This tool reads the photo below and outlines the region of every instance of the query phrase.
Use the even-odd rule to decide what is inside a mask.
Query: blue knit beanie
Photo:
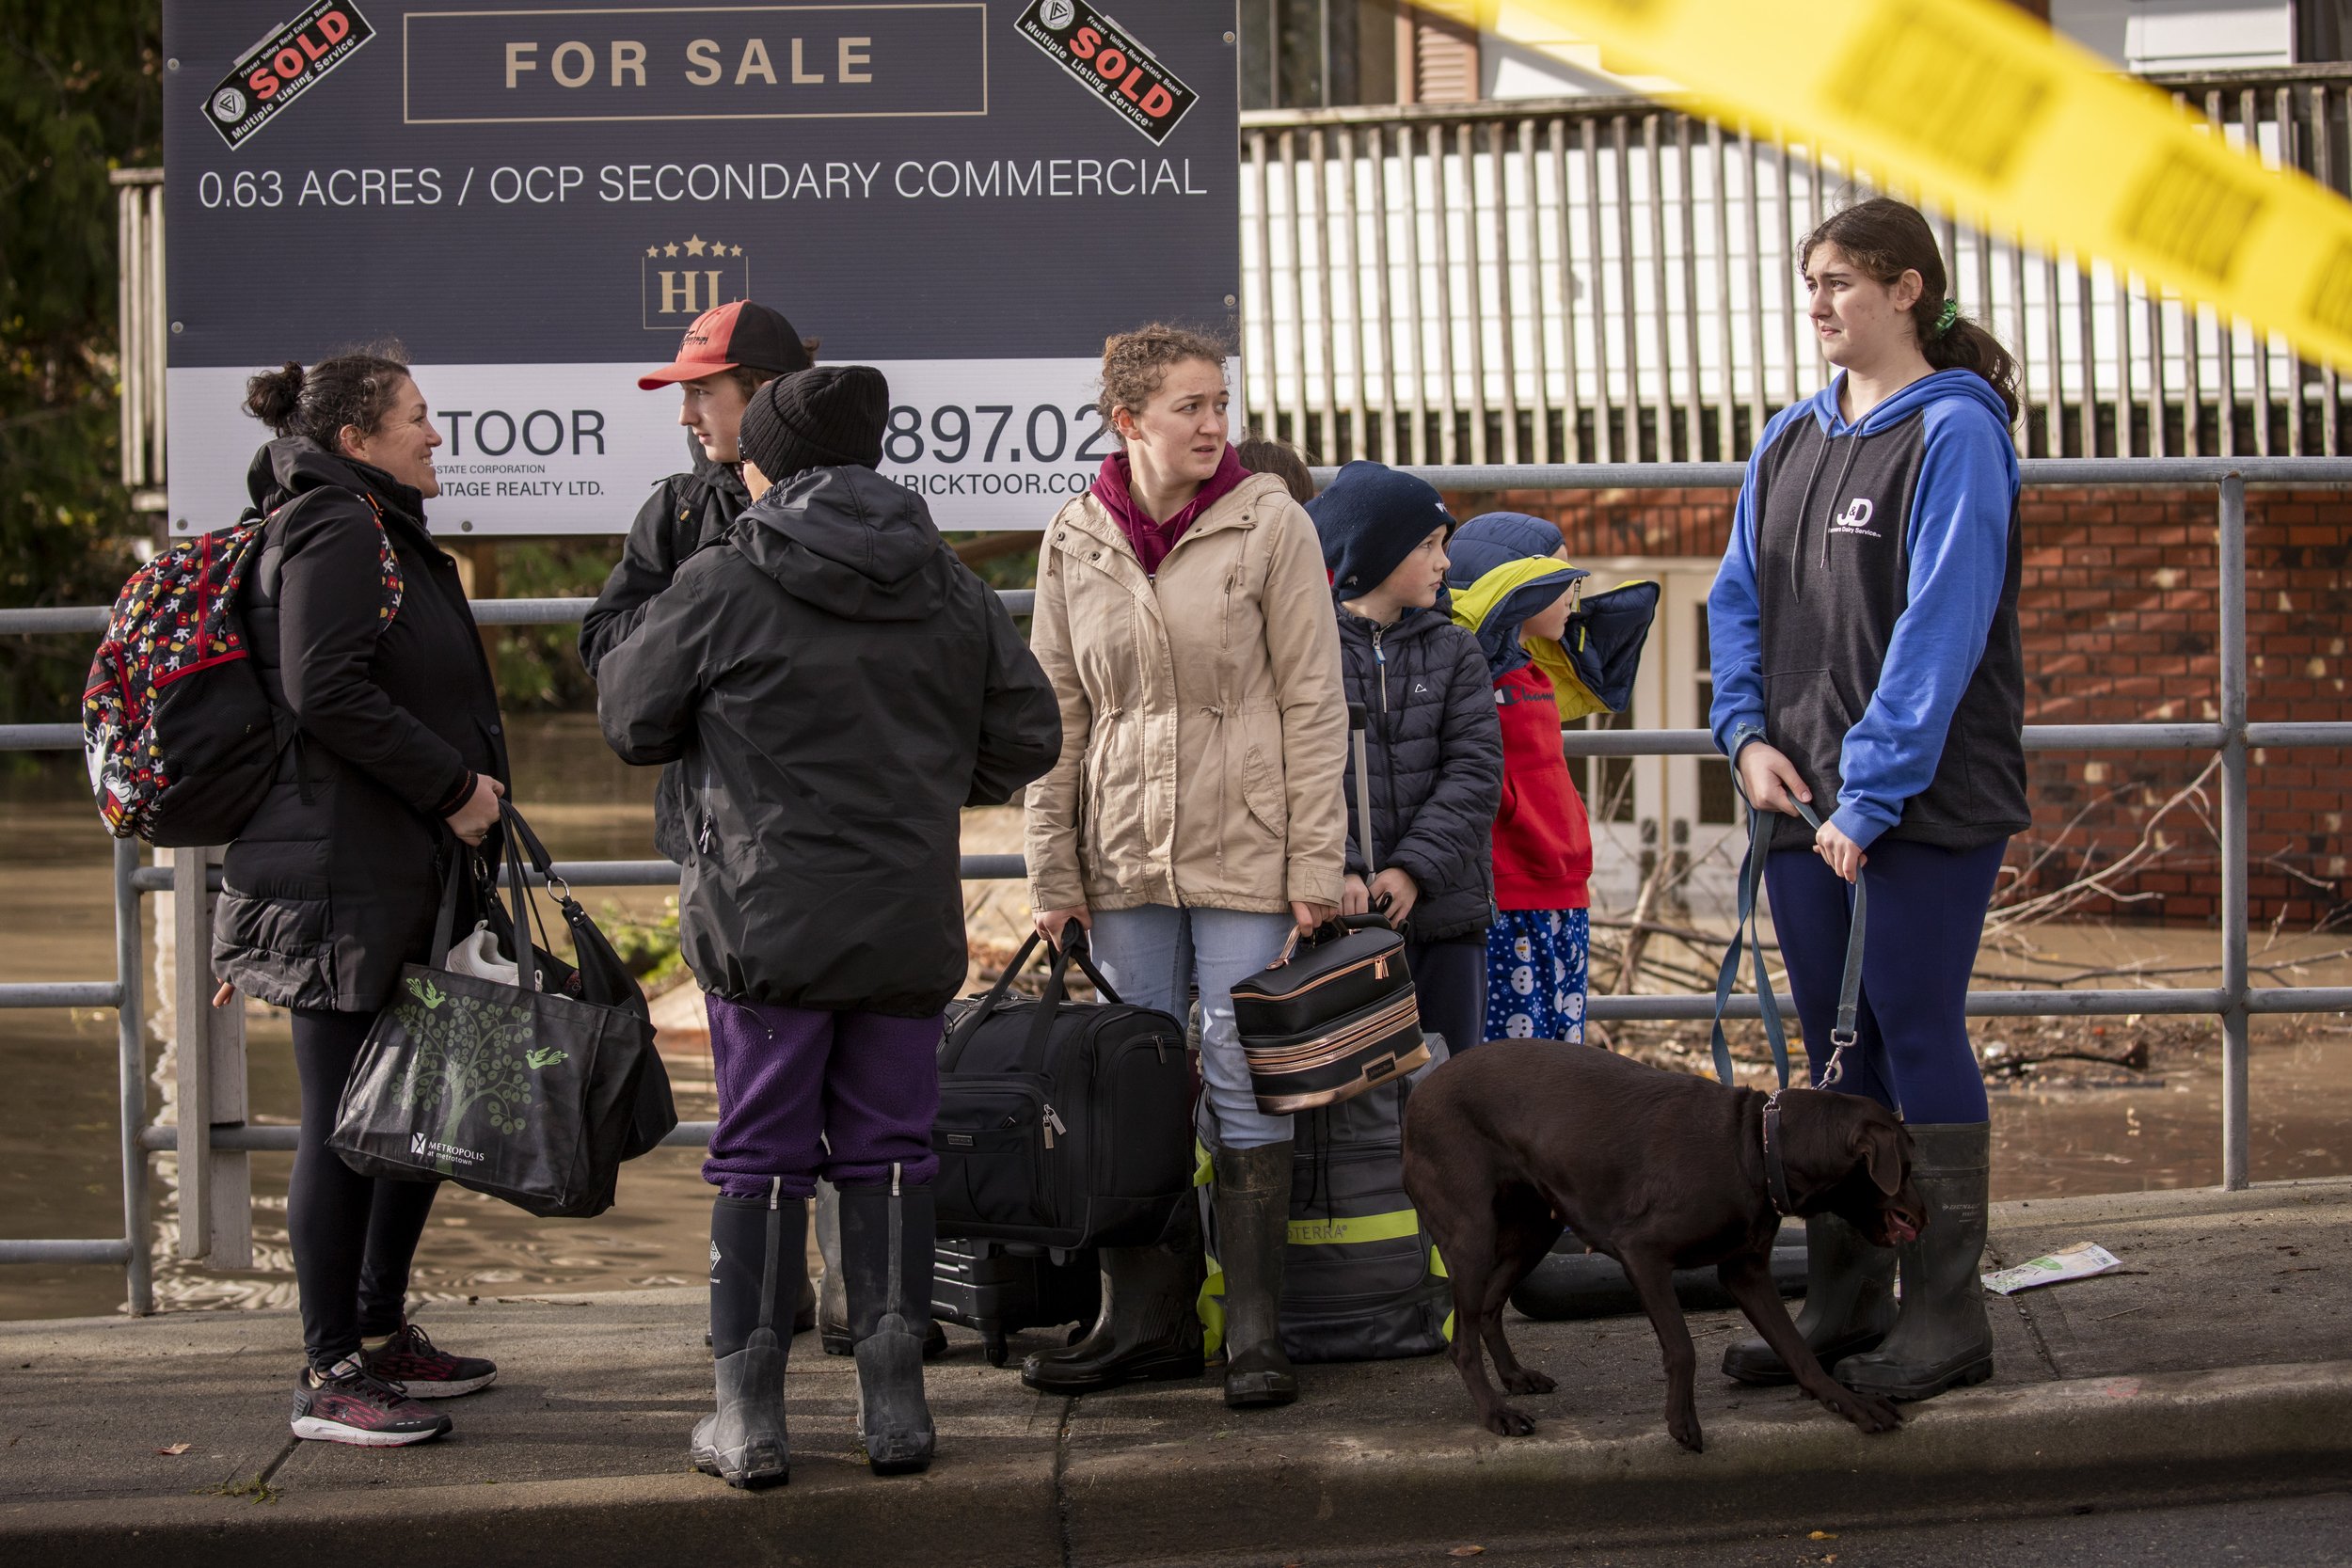
[[[1378,586],[1434,530],[1454,524],[1438,491],[1424,481],[1371,460],[1353,461],[1306,507],[1317,529],[1337,598],[1356,599]]]

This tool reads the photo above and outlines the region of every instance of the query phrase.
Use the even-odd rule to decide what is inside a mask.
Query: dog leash
[[[1752,934],[1762,892],[1765,863],[1777,813],[1763,813],[1748,802],[1734,768],[1734,784],[1748,811],[1749,836],[1739,877],[1736,927],[1719,970],[1710,1043],[1718,1081],[1727,1085],[1734,1082],[1733,1065],[1722,1020],[1737,978],[1744,942],[1752,953],[1756,988],[1780,1087],[1789,1085],[1789,1060],[1784,1022],[1769,975],[1760,936]],[[1859,871],[1853,885],[1853,899],[1835,1026],[1831,1033],[1832,1053],[1819,1086],[1832,1087],[1842,1080],[1842,1052],[1855,1042],[1867,917],[1867,887]],[[1805,802],[1791,800],[1802,818],[1818,832],[1822,818]]]

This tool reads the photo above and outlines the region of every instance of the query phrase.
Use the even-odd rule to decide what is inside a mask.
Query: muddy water
[[[543,1221],[455,1187],[445,1188],[418,1257],[417,1289],[437,1294],[498,1296],[691,1283],[702,1277],[708,1197],[691,1151],[659,1151],[624,1168],[616,1207],[593,1221]],[[1996,1198],[2211,1184],[2218,1180],[2219,1035],[2212,1032],[2162,1059],[2153,1074],[2111,1074],[2116,1086],[1997,1088],[1994,1099]],[[83,1238],[116,1233],[119,1224],[114,1017],[108,1013],[2,1011],[0,1027],[0,1235]],[[0,980],[104,978],[110,971],[109,850],[72,774],[0,783]],[[2261,1180],[2352,1172],[2352,1027],[2340,1019],[2288,1029],[2258,1019],[2253,1074],[2253,1174]],[[519,797],[561,858],[643,858],[649,855],[651,775],[612,760],[585,718],[514,724]],[[256,1269],[229,1275],[194,1270],[172,1260],[171,1162],[159,1159],[151,1180],[160,1303],[180,1307],[292,1303],[293,1288],[283,1227],[288,1155],[254,1155]],[[2213,932],[2043,932],[2012,967],[2034,974],[2131,962],[2167,966],[2213,958]],[[103,1313],[122,1301],[119,1269],[0,1265],[0,1318]],[[255,1010],[247,1021],[254,1119],[291,1122],[298,1108],[285,1019]],[[707,1055],[674,1054],[669,1063],[682,1116],[698,1120],[715,1114]],[[977,929],[1009,932],[1025,913],[1018,885],[975,886],[967,902]],[[973,851],[1018,848],[1007,814],[974,814],[965,836]],[[591,910],[659,911],[662,891],[585,892]],[[2291,979],[2344,984],[2341,967]],[[2107,1050],[2122,1044],[2132,1025],[2116,1020]],[[2307,954],[2344,945],[2340,939],[2291,948]],[[2185,974],[2170,984],[2212,983]]]

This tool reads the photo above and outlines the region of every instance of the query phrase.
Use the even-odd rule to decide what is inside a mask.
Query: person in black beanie
[[[1343,913],[1382,912],[1407,940],[1406,960],[1414,978],[1422,1025],[1457,1053],[1483,1043],[1488,927],[1495,916],[1491,832],[1502,787],[1502,742],[1485,657],[1474,636],[1454,623],[1443,600],[1450,517],[1437,490],[1423,481],[1377,463],[1361,460],[1345,465],[1331,485],[1306,505],[1321,537],[1337,603],[1346,697],[1366,710],[1373,863],[1366,856],[1351,759],[1347,783],[1350,820]]]
[[[807,1200],[821,1175],[838,1189],[846,1314],[859,1377],[861,1443],[877,1473],[923,1469],[935,1445],[921,1373],[932,1274],[931,1148],[944,1010],[968,968],[960,879],[960,810],[1004,802],[1059,756],[1060,713],[1051,687],[995,594],[955,558],[915,494],[878,474],[889,388],[879,371],[855,366],[809,370],[767,384],[745,408],[739,435],[753,501],[722,545],[691,558],[600,668],[599,723],[625,761],[687,764],[691,838],[680,895],[680,950],[707,996],[720,1117],[703,1173],[720,1190],[711,1219],[711,1318],[718,1409],[694,1428],[693,1464],[739,1487],[775,1484],[788,1474],[782,1386],[788,1334],[777,1330],[803,1276]]]

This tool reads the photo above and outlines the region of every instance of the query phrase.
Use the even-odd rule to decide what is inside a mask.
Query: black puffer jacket
[[[1421,892],[1405,933],[1413,941],[1443,940],[1485,929],[1494,919],[1491,832],[1502,788],[1502,744],[1486,660],[1473,634],[1453,624],[1442,609],[1410,611],[1388,628],[1342,609],[1338,610],[1346,699],[1365,705],[1374,841],[1381,867],[1398,866],[1413,878]],[[1347,870],[1369,879],[1354,824],[1356,794],[1352,748],[1346,784],[1351,825]]]
[[[373,467],[292,437],[264,445],[247,474],[255,516],[283,506],[246,580],[246,617],[253,656],[268,693],[300,726],[280,756],[278,777],[226,858],[215,941],[214,972],[244,992],[279,1006],[371,1012],[387,1003],[405,962],[428,961],[444,856],[455,847],[442,818],[465,800],[478,773],[508,782],[508,763],[493,680],[453,561],[428,537],[420,493]],[[387,566],[395,562],[402,588],[397,612],[386,621]]]
[[[751,499],[736,467],[702,458],[697,441],[688,436],[694,467],[663,481],[647,499],[632,524],[622,555],[584,620],[578,649],[591,678],[596,677],[602,657],[637,628],[653,598],[670,586],[679,566],[703,549],[722,543]],[[678,766],[664,767],[656,786],[654,839],[658,851],[682,865],[689,847],[685,774]]]
[[[1061,748],[1058,703],[997,596],[943,543],[919,498],[865,467],[813,468],[777,486],[739,518],[726,544],[695,555],[600,667],[598,718],[612,748],[630,763],[684,761],[693,832],[681,889],[680,948],[704,989],[737,1001],[925,1018],[940,1011],[961,985],[968,964],[959,876],[961,808],[1000,802],[1052,766]]]

